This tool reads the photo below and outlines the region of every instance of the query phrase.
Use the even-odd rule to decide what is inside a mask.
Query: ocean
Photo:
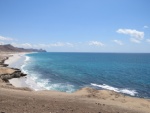
[[[132,96],[144,98],[150,98],[150,54],[146,53],[63,53],[47,52],[45,53],[40,53],[26,54],[26,57],[24,63],[21,67],[24,73],[28,74],[26,82],[32,89],[39,90],[54,90],[71,93],[76,91],[84,87],[89,87],[97,89],[104,89],[111,90]]]

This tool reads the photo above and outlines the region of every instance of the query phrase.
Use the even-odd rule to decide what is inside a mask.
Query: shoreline
[[[28,77],[27,73],[25,73],[22,69],[22,65],[23,67],[24,63],[27,59],[28,58],[24,55],[28,54],[37,53],[35,52],[29,52],[31,53],[23,52],[20,53],[16,52],[18,53],[8,54],[9,56],[3,61],[3,65],[6,65],[8,68],[15,69],[19,70],[20,72],[25,74],[25,76],[15,77],[8,80],[10,84],[11,84],[15,87],[20,88],[28,88],[34,91],[38,91],[45,90],[50,91],[46,89],[45,89],[41,87],[35,86],[38,88],[36,89],[35,89],[28,84],[27,85],[26,81]],[[117,91],[112,90],[103,88],[104,89],[100,89],[102,90],[113,91],[117,93],[131,97],[138,98],[142,98],[140,97],[134,96],[132,93],[132,95],[124,93]],[[19,65],[16,66],[16,64],[18,64],[18,61],[21,59],[21,65],[19,62]],[[144,97],[141,99],[150,99],[150,98],[144,98]],[[95,87],[95,85],[98,86],[96,84],[92,83],[90,84],[94,84]],[[79,88],[78,90],[74,91],[76,92],[80,90]],[[23,59],[20,58],[24,57]],[[36,83],[33,84],[36,85]],[[87,87],[90,88],[92,87]],[[60,92],[62,91],[57,91]],[[96,88],[95,90],[97,90]],[[67,93],[66,91],[65,93]]]
[[[7,59],[5,59],[3,64],[6,65],[8,66],[6,67],[17,69],[21,71],[21,72],[25,74],[25,76],[17,77],[9,79],[9,83],[13,85],[14,87],[21,88],[28,88],[34,91],[38,91],[45,90],[50,91],[46,89],[39,86],[37,86],[37,85],[30,77],[30,81],[35,83],[34,84],[35,87],[29,86],[31,85],[26,83],[27,79],[29,79],[27,73],[22,70],[22,67],[27,59],[27,56],[24,55],[28,54],[37,53],[35,52],[29,52],[31,53],[27,52],[29,53],[25,52],[20,52],[22,53],[17,53],[9,54],[9,58],[8,56]],[[124,93],[117,91],[112,90],[103,88],[104,89],[100,89],[102,90],[113,91],[120,94],[129,96],[130,97],[140,98],[142,97],[138,97],[132,94]],[[90,84],[95,84],[92,86],[97,86],[97,84],[92,83]],[[150,98],[144,98],[143,96],[143,99],[150,99]],[[79,90],[81,89],[79,89],[74,92],[77,92]],[[18,63],[19,59],[21,62],[20,64],[20,62]],[[19,64],[20,65],[17,65],[15,64]],[[62,92],[60,91],[59,91],[57,92]],[[110,85],[109,87],[111,87]],[[90,86],[89,88],[91,88]],[[66,91],[65,93],[67,93]],[[72,93],[74,93],[73,91]]]
[[[22,77],[9,79],[9,81],[14,87],[21,88],[28,88],[34,91],[45,90],[46,90],[46,89],[39,87],[27,74],[29,73],[24,72],[22,69],[22,67],[26,61],[28,57],[24,55],[29,54],[35,53],[37,52],[34,52],[30,53],[24,53],[10,54],[13,56],[10,56],[6,61],[5,59],[5,64],[9,65],[7,66],[11,68],[16,68],[20,70],[20,71],[25,74],[27,75]],[[29,81],[29,83],[26,82]],[[32,84],[30,83],[31,81],[32,83]],[[17,64],[19,65],[16,65]]]
[[[90,88],[83,88],[73,93],[68,93],[56,91],[50,91],[46,90],[38,91],[38,94],[36,91],[26,88],[17,88],[13,86],[8,82],[5,82],[0,79],[0,112],[12,113],[12,112],[16,113],[25,112],[30,112],[37,113],[35,112],[54,113],[63,113],[61,112],[68,113],[88,113],[86,112],[95,113],[125,113],[149,113],[150,105],[150,99],[146,99],[134,97],[126,96],[122,94],[113,91],[103,90],[98,90]],[[7,74],[8,72],[11,74],[17,71],[19,71],[19,74],[21,75],[22,72],[6,66]],[[7,53],[5,57],[5,60],[9,57]],[[0,67],[1,70],[4,67]],[[14,75],[10,77],[14,78]],[[22,76],[17,76],[17,77],[21,77],[22,79]]]
[[[19,53],[15,54],[11,54],[11,55],[6,61],[5,59],[5,64],[9,65],[7,66],[12,68],[16,68],[20,69],[23,73],[27,74],[27,76],[26,77],[14,78],[10,79],[9,82],[15,87],[23,88],[26,87],[32,89],[33,91],[46,90],[48,90],[44,88],[37,85],[33,79],[32,81],[32,78],[28,76],[28,73],[23,70],[22,68],[24,64],[27,60],[28,59],[27,56],[24,55],[29,54],[33,54],[31,53]],[[134,95],[138,92],[130,92],[127,90],[126,92],[126,89],[124,89],[120,91],[119,89],[117,90],[115,89],[118,89],[111,86],[105,85],[107,86],[103,86],[103,87],[107,87],[107,88],[103,88],[103,90],[106,90],[113,91],[123,94],[123,95],[127,95],[133,97],[137,97]],[[92,83],[91,82],[92,86],[99,86],[99,85]],[[81,90],[79,89],[75,91]],[[108,89],[108,87],[109,87],[111,88]],[[26,82],[27,80],[28,82],[28,83]],[[19,61],[21,62],[18,62]],[[19,65],[16,65],[17,64]],[[112,89],[114,90],[111,90]]]
[[[8,67],[12,68],[16,68],[20,70],[22,73],[21,67],[23,64],[25,60],[25,54],[29,54],[27,53],[14,53],[16,54],[11,54],[11,55],[8,59],[4,60],[6,61],[3,63],[8,65]],[[21,88],[26,88],[24,87],[31,88],[26,84],[25,80],[26,82],[26,76],[24,77],[22,77],[9,79],[9,81],[14,87]],[[21,63],[17,61],[21,60]]]

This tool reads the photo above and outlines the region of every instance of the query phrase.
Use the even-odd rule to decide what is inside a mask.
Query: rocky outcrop
[[[7,67],[8,65],[9,64],[4,64],[4,61],[8,59],[11,55],[7,55],[9,54],[3,56],[1,53],[2,52],[6,52],[4,53],[11,52],[46,52],[45,50],[41,49],[37,50],[39,49],[30,49],[18,48],[13,46],[9,44],[5,45],[0,45],[0,79],[1,79],[6,82],[8,82],[9,79],[23,77],[21,76],[26,76],[26,74],[22,73],[21,70],[14,68]]]
[[[19,78],[23,76],[25,76],[27,75],[21,72],[22,71],[15,70],[13,73],[9,74],[5,73],[7,74],[2,74],[1,73],[0,78],[6,82],[8,82],[9,79],[15,78]]]
[[[7,67],[9,65],[5,64],[4,63],[4,62],[7,58],[8,60],[8,57],[4,57],[0,59],[0,79],[5,80],[3,81],[8,82],[9,79],[23,77],[21,76],[26,76],[26,74],[22,73],[20,69]]]
[[[8,59],[8,57],[4,57],[0,58],[0,65],[3,65],[5,67],[4,65],[8,65],[3,63],[5,62],[4,61]]]

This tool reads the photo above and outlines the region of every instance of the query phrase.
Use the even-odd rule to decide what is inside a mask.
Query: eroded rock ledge
[[[26,76],[26,74],[22,73],[20,69],[7,67],[9,65],[5,64],[4,65],[4,61],[8,59],[10,57],[6,56],[1,56],[0,61],[0,77],[3,81],[8,82],[9,79],[23,77],[21,76]]]

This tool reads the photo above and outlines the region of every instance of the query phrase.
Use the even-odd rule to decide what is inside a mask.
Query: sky
[[[117,52],[150,53],[150,6],[150,0],[0,0],[0,45],[11,44],[17,47],[30,48],[45,49],[50,52]]]

